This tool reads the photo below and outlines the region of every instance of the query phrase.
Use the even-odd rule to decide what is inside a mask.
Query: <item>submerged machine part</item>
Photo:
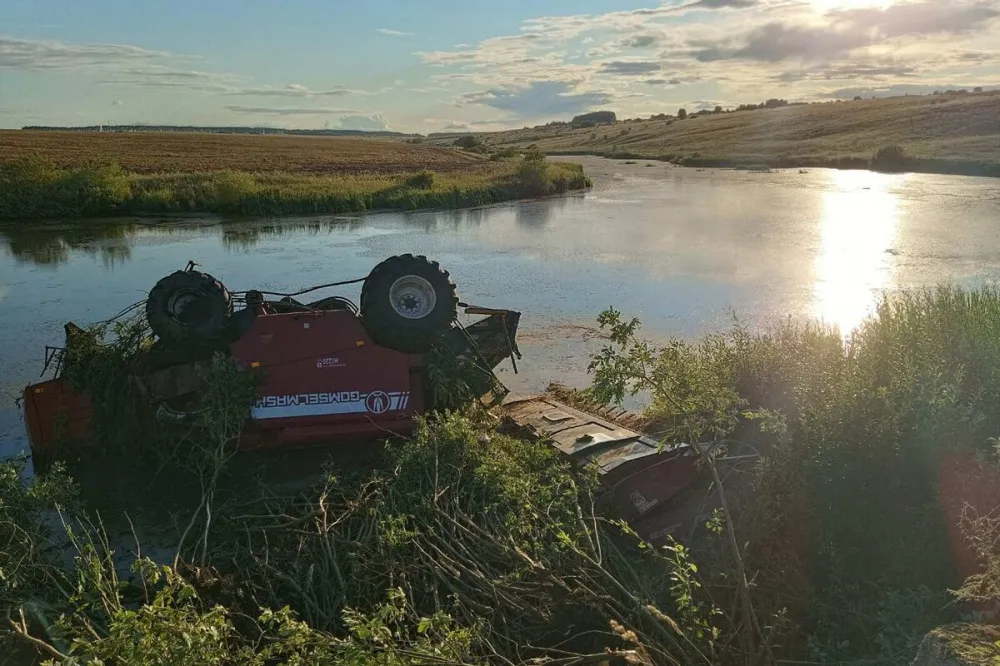
[[[256,449],[409,433],[415,425],[415,417],[434,406],[427,366],[442,353],[476,366],[478,375],[496,380],[494,369],[506,359],[520,356],[515,342],[521,313],[511,310],[465,306],[468,316],[486,315],[468,326],[457,323],[458,302],[455,287],[446,271],[424,257],[403,254],[380,263],[364,280],[364,305],[360,308],[339,295],[304,304],[293,299],[302,294],[272,294],[255,290],[245,292],[243,308],[231,313],[232,295],[216,278],[194,270],[194,264],[159,281],[146,302],[147,321],[157,338],[137,362],[130,380],[158,420],[180,424],[196,418],[203,366],[216,354],[228,355],[241,369],[258,373],[257,396],[240,440],[240,449]],[[74,393],[57,362],[55,378],[25,387],[25,417],[32,453],[40,461],[63,439],[83,447],[92,415],[89,396]],[[67,324],[67,348],[75,344],[80,328]],[[483,394],[500,382],[482,382]]]
[[[603,505],[610,514],[625,520],[643,538],[653,543],[660,543],[670,535],[687,534],[701,521],[707,520],[715,506],[711,499],[710,476],[703,473],[701,453],[708,445],[679,443],[663,444],[648,436],[595,414],[575,408],[559,400],[544,395],[512,400],[503,405],[503,414],[509,431],[552,446],[577,467],[595,466],[600,479]],[[756,458],[752,455],[717,457],[717,462],[727,466]]]

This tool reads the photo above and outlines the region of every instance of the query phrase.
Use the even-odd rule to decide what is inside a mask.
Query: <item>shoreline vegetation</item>
[[[585,189],[591,185],[580,165],[529,160],[507,163],[469,173],[439,173],[429,170],[398,174],[321,175],[227,171],[150,174],[138,174],[125,171],[118,162],[100,162],[76,168],[60,169],[41,159],[23,158],[0,166],[0,220],[102,217],[119,215],[169,213],[208,213],[253,215],[308,214],[335,214],[377,210],[402,210],[464,208]]]
[[[433,135],[428,143],[447,146],[459,140],[481,144],[483,151],[538,150],[548,155],[591,155],[619,159],[667,161],[682,166],[709,168],[816,168],[867,169],[1000,177],[1000,134],[997,130],[997,119],[1000,115],[1000,91],[973,92],[953,91],[933,95],[804,104],[761,105],[735,110],[704,110],[689,114],[681,108],[674,115],[656,114],[648,118],[617,119],[610,112],[607,118],[562,122],[491,133]]]
[[[694,168],[709,168],[739,170],[823,168],[847,170],[869,170],[887,173],[919,173],[1000,178],[1000,162],[961,161],[914,157],[903,154],[903,160],[884,162],[878,159],[877,155],[885,151],[896,151],[900,147],[892,145],[881,148],[870,158],[858,157],[825,158],[815,157],[792,158],[788,157],[765,157],[750,161],[743,159],[688,157],[671,154],[660,155],[626,152],[602,152],[567,150],[546,152],[552,156],[590,156],[620,160],[640,160],[666,162],[679,166]]]
[[[547,161],[538,151],[513,151],[503,159],[492,159],[455,150],[429,146],[415,146],[397,141],[345,138],[149,133],[4,132],[2,138],[6,152],[0,164],[0,220],[102,217],[131,214],[202,213],[247,215],[332,214],[379,210],[455,209],[568,192],[591,186],[580,165]]]
[[[0,629],[0,638],[55,658],[108,663],[379,664],[383,666],[501,664],[755,665],[766,663],[902,664],[933,648],[947,624],[949,649],[995,654],[996,630],[959,624],[1000,599],[1000,516],[1000,414],[1000,291],[941,288],[886,297],[846,343],[838,330],[781,323],[763,334],[743,329],[660,345],[644,341],[636,321],[609,307],[597,318],[609,341],[591,357],[589,398],[611,406],[640,391],[651,396],[643,416],[664,442],[743,441],[761,452],[752,469],[719,482],[728,500],[694,533],[660,547],[639,543],[625,525],[596,509],[593,471],[573,470],[549,447],[503,434],[495,416],[476,409],[429,415],[411,438],[395,440],[366,464],[338,462],[333,450],[315,486],[292,495],[261,491],[232,446],[251,404],[248,379],[221,358],[207,370],[203,412],[196,428],[156,429],[133,405],[126,378],[133,355],[147,342],[141,320],[119,322],[110,346],[83,346],[65,359],[71,383],[97,396],[90,484],[81,463],[56,464],[25,488],[15,465],[0,462],[0,610],[14,620]],[[53,545],[67,529],[73,542],[62,551]],[[43,519],[54,506],[60,508],[63,524]]]

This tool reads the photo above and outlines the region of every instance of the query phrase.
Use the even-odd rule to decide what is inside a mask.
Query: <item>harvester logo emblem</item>
[[[368,411],[377,414],[382,414],[389,410],[391,403],[390,397],[384,391],[372,391],[367,395],[365,403]]]

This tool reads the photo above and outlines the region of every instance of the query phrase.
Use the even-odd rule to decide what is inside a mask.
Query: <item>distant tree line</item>
[[[575,116],[570,123],[573,127],[592,127],[600,125],[614,124],[618,121],[615,113],[611,111],[597,111]]]
[[[744,111],[768,108],[778,108],[790,105],[787,100],[783,99],[771,98],[760,104],[742,104],[736,107],[735,111]]]
[[[944,91],[937,90],[933,92],[933,95],[940,95],[944,94],[951,95],[960,95],[969,94],[969,91],[966,89],[961,89],[957,90],[953,89],[948,90]],[[983,88],[980,86],[978,86],[973,89],[972,93],[979,93],[983,92]]]

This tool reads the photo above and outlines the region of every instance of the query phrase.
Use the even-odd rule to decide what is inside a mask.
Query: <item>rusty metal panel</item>
[[[635,432],[547,397],[537,397],[509,402],[504,405],[508,417],[517,424],[532,431],[535,438],[548,440],[556,448],[578,464],[594,462],[606,473],[622,464],[659,453],[659,447],[656,442]]]
[[[86,444],[90,438],[90,430],[92,414],[89,396],[74,393],[66,378],[58,378],[27,386],[24,390],[24,417],[31,451],[38,464],[58,446],[74,446]]]

